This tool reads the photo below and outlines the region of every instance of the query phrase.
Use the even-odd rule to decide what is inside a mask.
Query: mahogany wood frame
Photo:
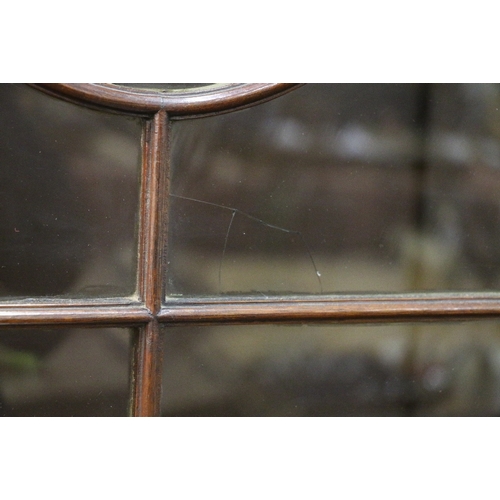
[[[266,298],[250,296],[164,300],[167,268],[165,257],[167,230],[169,179],[169,121],[189,117],[228,112],[270,99],[296,88],[297,84],[230,84],[196,89],[191,92],[166,94],[154,91],[133,89],[107,84],[35,84],[39,90],[82,105],[118,113],[128,113],[145,117],[142,160],[137,287],[137,299],[35,299],[0,302],[0,326],[58,326],[65,325],[138,327],[134,342],[131,382],[130,415],[135,416],[159,416],[161,399],[162,347],[160,325],[203,324],[235,324],[349,322],[386,322],[481,319],[500,316],[500,293],[427,293],[352,295],[276,296]]]

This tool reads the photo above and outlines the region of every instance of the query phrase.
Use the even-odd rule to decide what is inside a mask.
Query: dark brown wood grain
[[[145,126],[143,141],[143,160],[141,184],[141,206],[139,235],[138,284],[138,295],[152,315],[152,321],[141,329],[133,346],[132,387],[132,416],[152,416],[159,415],[161,392],[161,367],[162,361],[161,344],[157,314],[160,310],[164,292],[163,287],[165,271],[164,253],[165,247],[167,205],[168,201],[168,118],[166,112],[161,110]]]
[[[229,84],[214,88],[203,89],[182,93],[178,92],[172,93],[151,90],[135,89],[108,84],[91,84],[85,83],[63,84],[46,84],[32,84],[43,91],[64,99],[97,107],[138,114],[151,114],[163,109],[176,116],[206,114],[238,109],[272,98],[294,89],[298,84],[277,83],[273,84],[252,83],[248,84]]]
[[[1,305],[0,310],[0,326],[21,326],[32,325],[45,326],[68,325],[90,325],[95,326],[128,325],[133,326],[147,323],[153,319],[151,312],[143,305],[139,304],[109,305],[103,304],[98,305],[90,303],[82,305],[44,304],[19,304]]]
[[[250,297],[209,299],[195,299],[169,302],[163,307],[158,316],[160,320],[171,324],[244,323],[305,323],[386,321],[451,320],[476,319],[500,316],[500,295],[496,293],[486,294],[431,294],[350,296],[279,297],[261,298]]]
[[[146,124],[143,139],[143,162],[141,182],[141,200],[139,242],[138,277],[138,296],[154,314],[160,309],[163,296],[163,264],[164,244],[166,229],[165,217],[167,212],[168,194],[168,141],[168,119],[165,111],[160,111]]]
[[[161,396],[162,358],[162,342],[159,322],[153,321],[146,326],[140,329],[139,333],[135,336],[133,343],[133,356],[131,370],[131,397],[130,412],[131,416],[141,417],[146,416],[160,416]]]

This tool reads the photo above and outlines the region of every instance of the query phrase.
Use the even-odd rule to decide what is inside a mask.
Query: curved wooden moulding
[[[274,83],[223,84],[197,88],[185,91],[163,91],[133,88],[111,84],[98,84],[86,83],[64,84],[59,83],[49,84],[33,84],[33,86],[45,92],[70,101],[98,108],[142,115],[151,115],[163,109],[173,116],[187,116],[227,112],[246,107],[270,99],[294,89],[301,84]]]

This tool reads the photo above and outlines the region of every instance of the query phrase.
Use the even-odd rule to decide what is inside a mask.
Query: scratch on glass
[[[218,278],[219,282],[219,291],[222,290],[222,269],[225,256],[230,233],[236,214],[238,214],[249,219],[257,222],[267,227],[290,234],[294,234],[300,237],[303,245],[306,250],[316,275],[321,293],[323,293],[321,274],[318,270],[312,254],[303,235],[300,231],[293,230],[274,225],[240,210],[236,208],[222,205],[211,202],[174,194],[170,194],[171,197],[212,206],[217,207],[232,212],[231,218],[226,232],[222,255],[219,264]]]

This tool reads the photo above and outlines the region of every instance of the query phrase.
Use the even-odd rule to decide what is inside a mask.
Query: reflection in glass
[[[30,329],[0,330],[0,416],[126,416],[128,412],[129,388],[129,356],[130,331],[123,329],[73,329]]]
[[[138,209],[141,122],[117,115],[107,115],[61,101],[26,86],[2,84],[0,91],[0,297],[71,295],[100,296],[127,296],[135,293],[136,225]]]
[[[210,87],[216,87],[221,84],[207,83],[116,83],[115,85],[125,86],[136,89],[155,90],[162,92],[177,92],[182,91],[186,92],[194,90],[211,90]]]
[[[491,321],[465,323],[434,323],[364,326],[267,326],[165,327],[164,332],[165,351],[162,412],[170,416],[451,416],[500,415],[500,323]]]
[[[492,85],[357,84],[307,85],[274,100],[243,111],[213,117],[175,122],[173,128],[168,263],[169,267],[168,292],[169,296],[244,293],[266,295],[275,293],[396,292],[419,290],[468,290],[497,289],[500,281],[500,205],[497,194],[500,181],[500,87]]]

